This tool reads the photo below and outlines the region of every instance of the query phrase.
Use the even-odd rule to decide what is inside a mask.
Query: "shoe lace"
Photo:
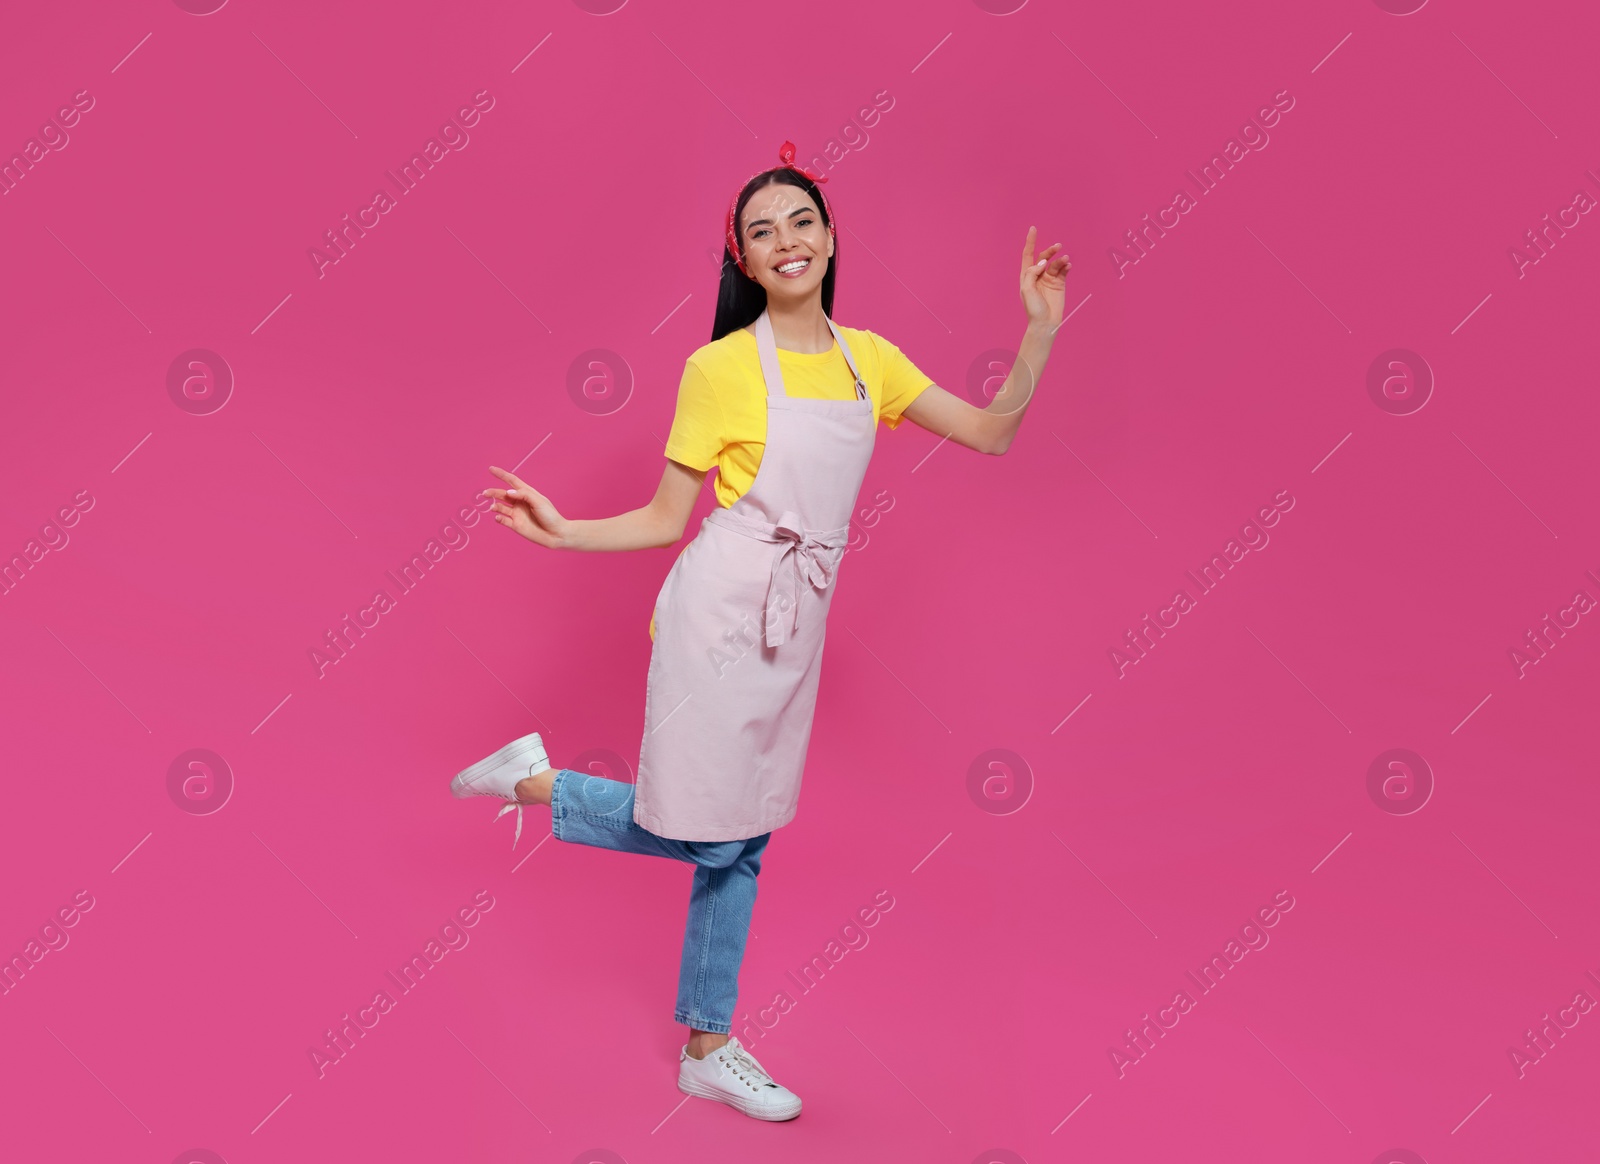
[[[772,1078],[747,1050],[741,1044],[731,1043],[724,1045],[724,1053],[733,1071],[753,1089],[768,1085],[776,1086]]]
[[[496,821],[508,812],[515,810],[517,814],[513,850],[518,846],[523,824],[522,802],[506,803],[495,816]]]

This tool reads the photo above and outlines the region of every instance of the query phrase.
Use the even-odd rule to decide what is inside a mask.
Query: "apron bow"
[[[797,628],[798,608],[802,582],[807,582],[816,589],[825,589],[832,581],[846,541],[840,536],[818,536],[805,530],[798,515],[792,511],[785,511],[773,525],[773,538],[783,544],[774,560],[764,616],[764,634],[768,646],[780,646]],[[786,580],[788,562],[792,562],[794,585],[790,587]],[[787,601],[787,611],[780,608]]]

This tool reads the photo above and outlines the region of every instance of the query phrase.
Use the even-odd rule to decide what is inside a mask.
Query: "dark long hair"
[[[767,307],[766,289],[742,272],[724,246],[712,341],[719,339],[755,321]],[[758,191],[771,184],[784,183],[796,186],[810,197],[824,225],[830,225],[827,208],[815,184],[803,175],[787,166],[759,173],[749,181],[740,193],[735,206],[736,227],[750,198]],[[821,306],[827,316],[832,319],[835,285],[839,256],[839,242],[835,235],[834,251],[821,285]],[[742,237],[736,240],[742,251]]]

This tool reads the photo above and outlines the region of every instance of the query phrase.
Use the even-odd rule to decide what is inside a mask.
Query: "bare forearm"
[[[561,531],[561,549],[591,551],[625,551],[673,545],[682,535],[682,528],[677,528],[652,504],[616,516],[600,519],[577,519],[565,521]]]
[[[1000,390],[984,409],[989,416],[991,443],[996,454],[1005,452],[1019,428],[1026,410],[1041,378],[1054,341],[1054,330],[1050,325],[1030,323],[1027,327],[1014,364]]]

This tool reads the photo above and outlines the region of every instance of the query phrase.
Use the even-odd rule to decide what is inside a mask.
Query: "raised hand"
[[[1064,254],[1056,255],[1062,244],[1052,244],[1035,259],[1034,254],[1036,228],[1030,226],[1024,247],[1020,283],[1020,293],[1030,324],[1048,325],[1052,331],[1061,324],[1064,308],[1066,274],[1070,269],[1070,259]]]
[[[492,509],[496,521],[539,545],[551,548],[563,548],[567,521],[547,498],[511,472],[491,465],[490,472],[509,485],[509,489],[492,488],[483,490],[484,495],[496,500]]]

